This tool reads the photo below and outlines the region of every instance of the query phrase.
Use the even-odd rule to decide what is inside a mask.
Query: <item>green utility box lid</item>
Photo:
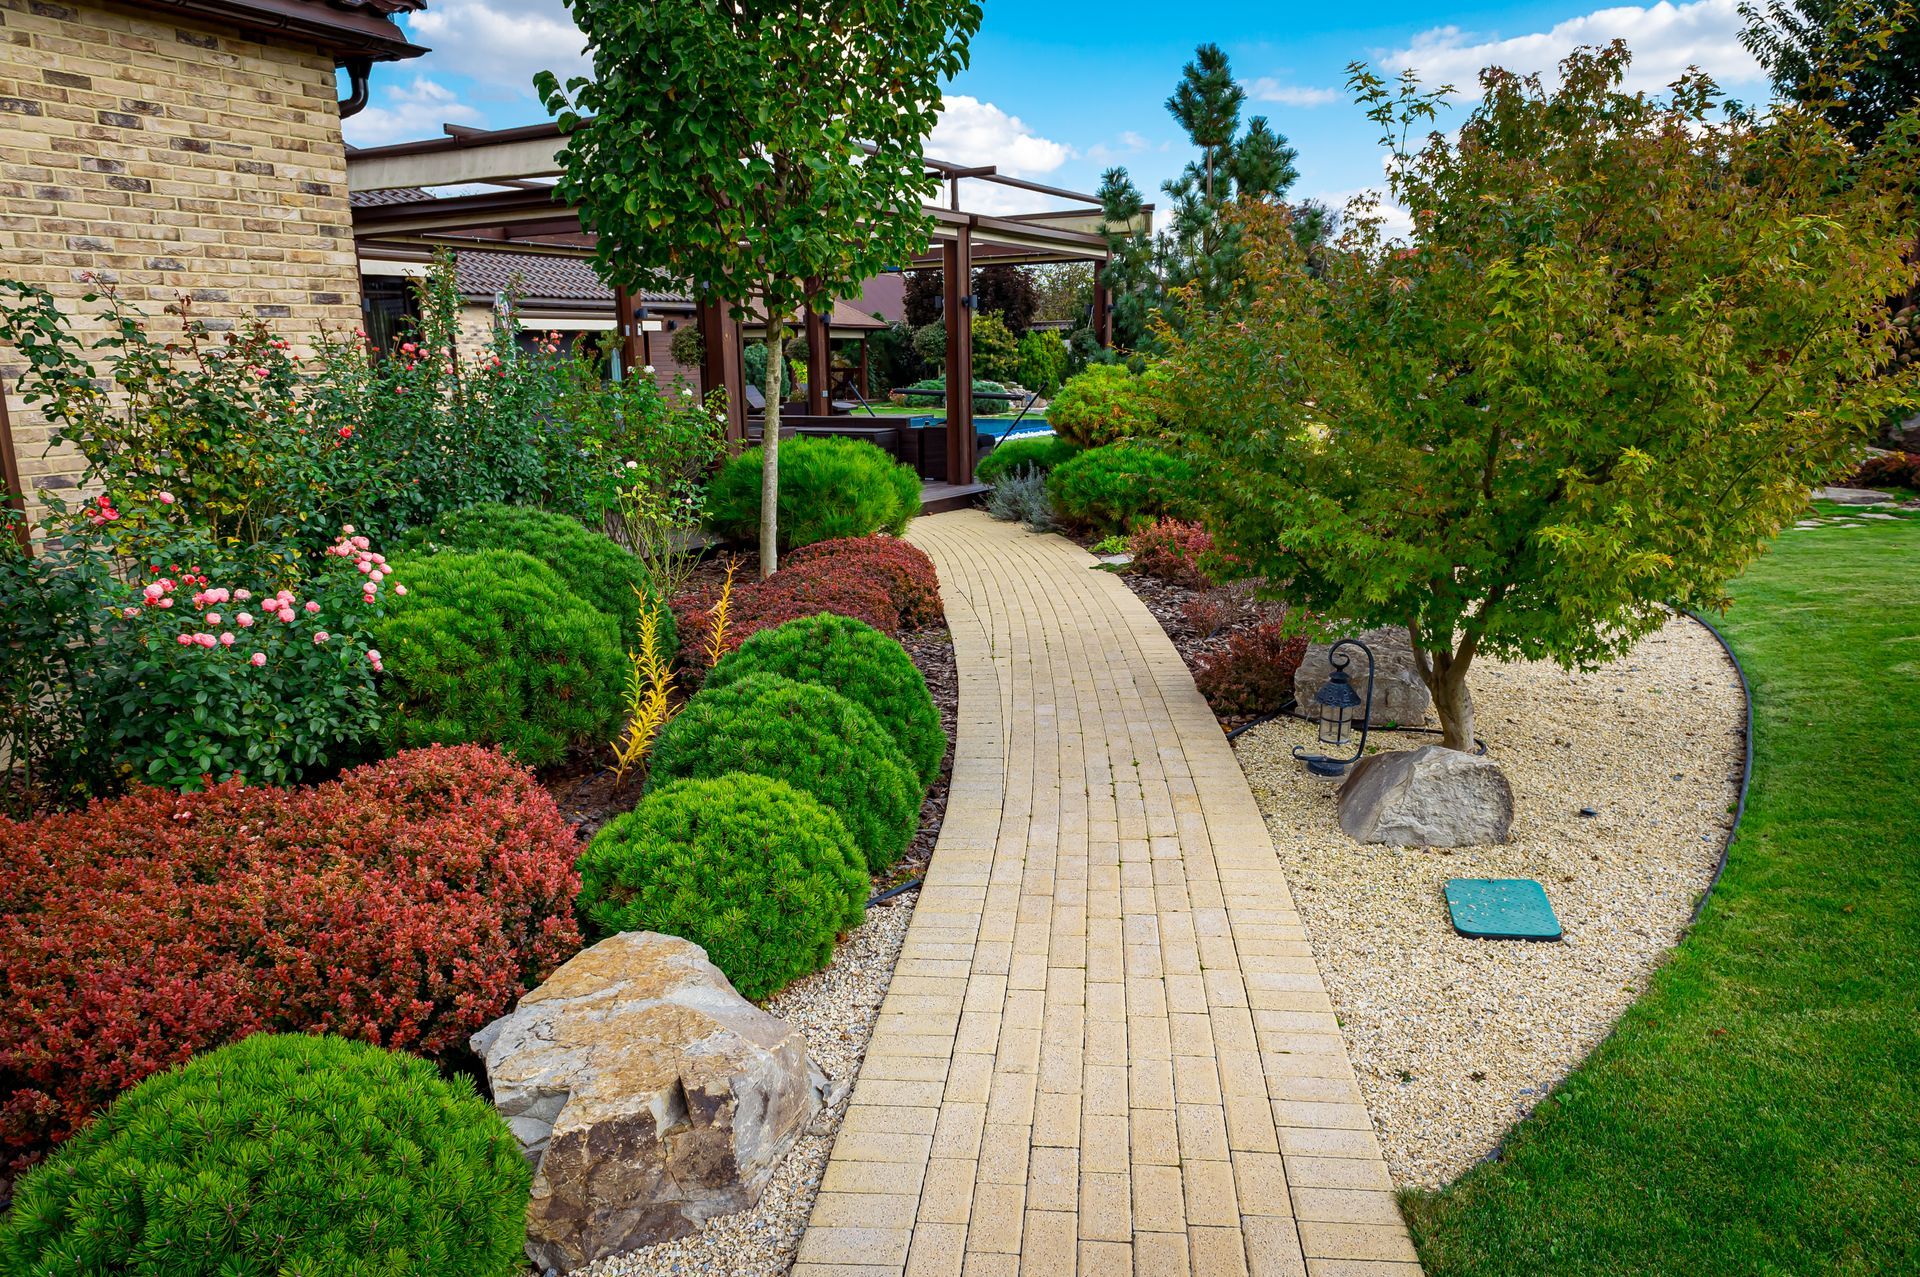
[[[1446,882],[1445,895],[1456,932],[1470,938],[1556,941],[1562,938],[1562,930],[1540,882],[1529,879],[1480,879],[1456,878]]]

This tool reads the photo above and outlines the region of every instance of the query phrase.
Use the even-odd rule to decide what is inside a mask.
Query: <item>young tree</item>
[[[1098,193],[1113,259],[1103,279],[1115,297],[1115,341],[1136,350],[1152,342],[1151,316],[1169,317],[1168,295],[1177,288],[1197,288],[1210,305],[1219,306],[1230,298],[1239,282],[1239,230],[1224,213],[1236,202],[1279,202],[1297,179],[1296,153],[1262,116],[1253,117],[1242,134],[1240,113],[1246,94],[1233,77],[1226,54],[1215,44],[1200,45],[1166,106],[1200,152],[1179,177],[1162,184],[1171,203],[1164,231],[1151,237],[1131,228],[1145,201],[1123,167],[1107,170]]]
[[[1765,121],[1717,109],[1713,84],[1690,74],[1664,99],[1620,91],[1628,53],[1621,44],[1571,55],[1557,90],[1495,69],[1483,74],[1484,97],[1453,140],[1437,132],[1411,153],[1396,139],[1435,104],[1410,81],[1396,94],[1359,66],[1352,82],[1395,153],[1388,185],[1416,219],[1410,245],[1383,244],[1377,216],[1360,204],[1317,274],[1280,209],[1243,209],[1248,287],[1244,313],[1220,317],[1190,300],[1188,333],[1165,330],[1172,354],[1157,406],[1208,481],[1208,525],[1221,547],[1313,614],[1362,627],[1405,626],[1441,717],[1446,745],[1470,748],[1474,723],[1467,675],[1478,653],[1586,666],[1612,657],[1665,620],[1667,604],[1718,606],[1726,580],[1753,558],[1894,403],[1914,398],[1915,378],[1888,370],[1892,331],[1879,299],[1905,279],[1913,210],[1903,191],[1920,123],[1909,117],[1867,158],[1819,115],[1790,106]]]
[[[924,142],[942,107],[941,83],[962,69],[983,12],[975,0],[839,0],[823,5],[791,0],[567,0],[592,57],[593,74],[561,85],[550,71],[535,77],[543,102],[567,136],[557,196],[579,206],[583,228],[597,235],[596,266],[607,282],[630,289],[691,286],[700,301],[725,303],[739,319],[760,305],[768,350],[760,539],[763,574],[777,568],[778,436],[784,342],[803,304],[823,310],[862,281],[923,249],[932,230],[922,206],[939,188],[924,165]]]

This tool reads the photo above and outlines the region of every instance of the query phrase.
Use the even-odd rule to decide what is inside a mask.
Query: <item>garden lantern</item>
[[[1363,753],[1369,724],[1374,676],[1373,652],[1363,642],[1351,638],[1338,641],[1329,650],[1330,676],[1313,697],[1318,726],[1318,753],[1295,746],[1293,755],[1303,761],[1311,774],[1329,778],[1339,777]],[[1366,686],[1364,699],[1356,689],[1347,670],[1353,658],[1349,649],[1359,649],[1367,658]]]

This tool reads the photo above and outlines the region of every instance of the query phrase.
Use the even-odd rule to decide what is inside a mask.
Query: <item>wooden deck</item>
[[[922,514],[931,514],[966,509],[979,504],[981,498],[989,489],[989,485],[978,483],[959,485],[939,481],[929,480],[922,483]]]

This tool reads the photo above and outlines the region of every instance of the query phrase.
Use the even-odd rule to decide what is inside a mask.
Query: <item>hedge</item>
[[[779,451],[778,534],[782,550],[838,537],[864,536],[881,531],[899,534],[919,511],[921,484],[917,474],[871,443],[854,439],[800,435],[781,441]],[[717,535],[738,539],[757,538],[760,523],[762,450],[754,447],[731,457],[709,483],[706,495],[707,524]]]

